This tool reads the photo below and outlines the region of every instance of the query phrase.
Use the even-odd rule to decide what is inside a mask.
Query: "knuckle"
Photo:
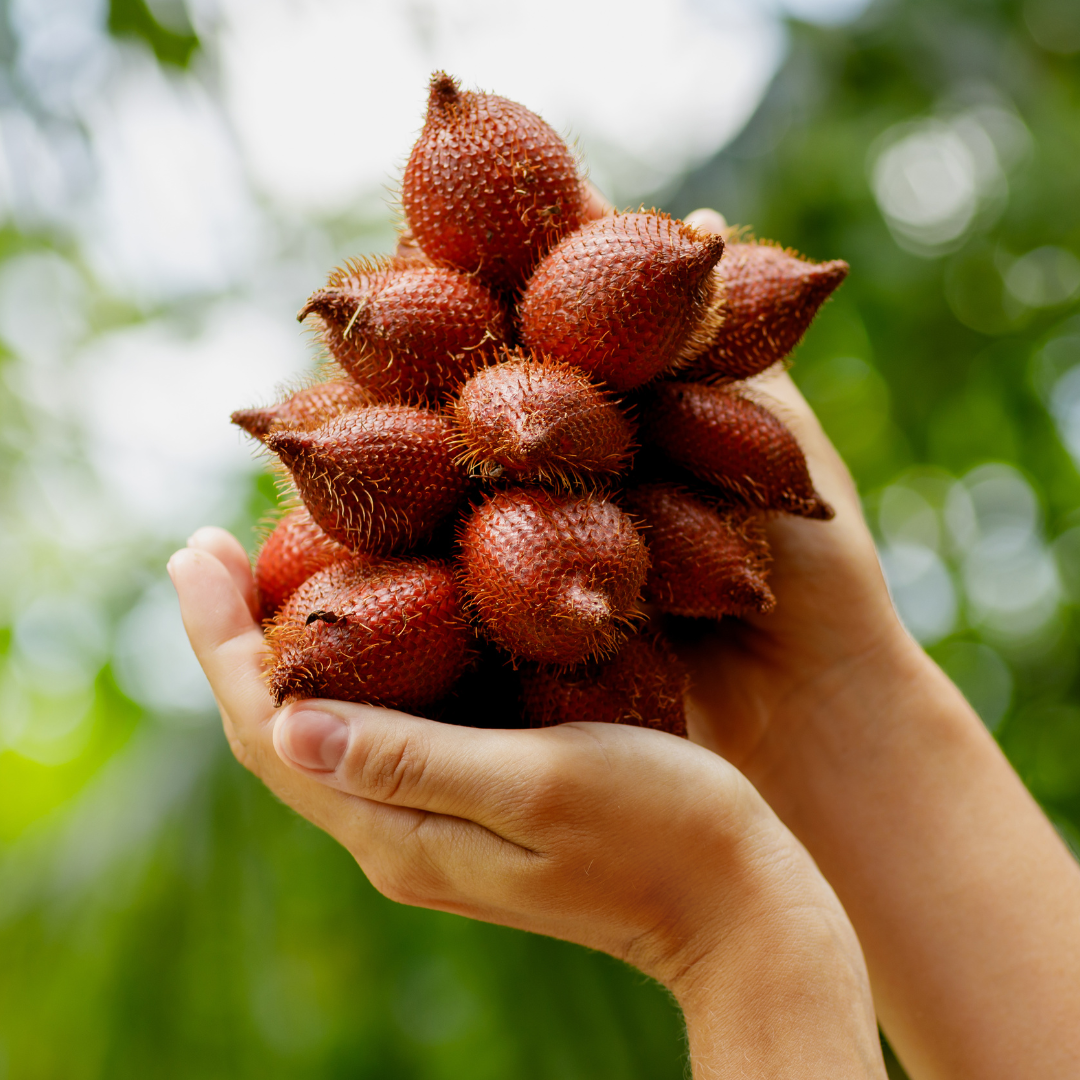
[[[447,884],[445,876],[428,856],[422,845],[409,843],[405,850],[388,859],[382,859],[374,864],[362,867],[374,887],[383,895],[394,902],[410,906],[421,906],[430,907],[447,893]]]
[[[364,794],[380,802],[395,802],[406,796],[419,785],[423,775],[426,758],[415,738],[403,733],[397,732],[379,736],[362,748],[358,769],[359,780]]]
[[[580,759],[575,761],[573,755],[562,747],[549,749],[542,758],[534,762],[534,769],[529,783],[524,792],[522,810],[526,814],[542,820],[564,817],[580,804],[589,785],[583,781]]]

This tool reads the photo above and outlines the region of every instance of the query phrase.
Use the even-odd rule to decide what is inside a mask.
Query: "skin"
[[[1080,871],[961,695],[904,631],[893,611],[851,478],[789,378],[774,374],[755,387],[797,434],[819,490],[838,512],[829,524],[779,516],[770,523],[777,611],[765,618],[725,622],[691,651],[695,685],[688,711],[694,745],[657,732],[595,724],[512,732],[454,728],[382,710],[334,702],[299,702],[275,714],[259,674],[263,649],[247,556],[221,529],[201,529],[169,563],[189,635],[217,696],[232,749],[276,794],[346,845],[378,888],[392,898],[566,938],[622,957],[667,985],[685,1010],[695,1077],[859,1077],[884,1075],[860,945],[865,950],[874,999],[884,1027],[913,1079],[1080,1076]],[[705,230],[726,228],[716,211],[698,211],[689,219]],[[608,211],[597,194],[592,212]]]

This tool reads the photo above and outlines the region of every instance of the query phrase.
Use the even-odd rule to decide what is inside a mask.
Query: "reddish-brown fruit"
[[[490,478],[505,474],[517,480],[542,481],[562,486],[583,482],[590,476],[617,473],[630,461],[633,430],[619,407],[605,392],[597,388],[579,368],[563,363],[507,353],[505,361],[475,373],[463,386],[452,409],[465,453],[462,458],[476,474]]]
[[[689,368],[688,377],[742,379],[753,376],[785,358],[800,341],[823,303],[848,275],[848,263],[839,260],[818,264],[806,260],[769,242],[731,243],[714,273],[722,282],[724,297],[724,321],[712,345]]]
[[[302,697],[319,697],[368,703],[407,710],[420,709],[447,694],[475,656],[475,635],[461,613],[458,589],[449,565],[436,561],[413,559],[339,562],[316,573],[295,591],[269,626],[267,637],[272,653],[266,676],[275,704]]]
[[[804,455],[791,432],[768,409],[726,387],[670,382],[657,385],[642,420],[653,440],[670,458],[703,480],[733,492],[748,503],[766,510],[780,510],[802,516],[827,520],[833,516],[833,510],[823,501],[813,487]]]
[[[712,342],[720,323],[720,301],[710,272],[725,250],[721,236],[702,232],[660,213],[625,213],[593,220],[562,240],[539,264],[523,295],[518,311],[522,342],[531,349],[577,365],[621,392],[638,386],[701,353]]]
[[[497,288],[517,288],[552,244],[583,221],[586,200],[573,155],[558,134],[538,116],[517,103],[490,94],[461,91],[457,82],[441,71],[432,76],[426,121],[404,171],[401,197],[411,235],[429,257],[472,273]]]
[[[278,404],[266,407],[238,410],[231,415],[231,421],[262,442],[270,431],[285,428],[309,429],[346,410],[372,404],[375,400],[374,396],[351,380],[338,380],[305,387]]]
[[[330,276],[328,287],[313,294],[297,316],[302,320],[314,313],[322,321],[322,338],[328,350],[358,383],[383,396],[394,395],[410,399],[435,398],[457,387],[469,373],[487,361],[495,346],[508,342],[512,330],[507,313],[488,288],[459,271],[405,257],[376,261],[354,260]]]
[[[647,548],[630,519],[612,503],[595,495],[559,497],[539,489],[516,489],[493,494],[466,520],[460,534],[460,572],[465,591],[486,635],[518,657],[553,664],[575,664],[588,658],[610,654],[626,635],[648,568]]]
[[[356,557],[347,548],[333,540],[315,524],[305,507],[296,507],[284,515],[262,545],[255,563],[254,576],[261,614],[264,619],[272,616],[296,589],[315,573],[336,562]]]
[[[716,511],[681,488],[667,484],[649,484],[627,491],[624,505],[643,521],[645,538],[650,552],[650,568],[645,589],[646,598],[662,611],[680,616],[717,619],[730,614],[769,613],[776,605],[766,580],[770,557],[760,513],[750,508],[733,506]]]
[[[685,737],[687,733],[683,699],[689,683],[687,670],[661,636],[653,634],[638,634],[627,640],[613,659],[566,673],[543,667],[522,672],[522,700],[524,711],[532,726],[541,727],[570,722],[607,722],[649,727]]]
[[[349,411],[310,431],[284,430],[269,433],[266,442],[288,468],[313,519],[329,536],[353,550],[382,555],[411,544],[429,534],[455,507],[467,484],[466,470],[455,462],[454,432],[448,420],[433,411],[411,406],[387,404]]]

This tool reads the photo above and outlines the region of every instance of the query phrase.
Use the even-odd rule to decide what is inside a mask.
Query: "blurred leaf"
[[[182,68],[187,67],[200,43],[194,32],[178,32],[161,24],[152,13],[145,0],[109,0],[108,28],[113,35],[136,37],[144,41],[153,51],[159,61]]]

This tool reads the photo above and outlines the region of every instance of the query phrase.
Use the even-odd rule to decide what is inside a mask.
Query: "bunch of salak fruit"
[[[711,234],[652,210],[593,216],[573,151],[538,115],[502,97],[466,91],[442,72],[432,78],[426,121],[403,174],[403,238],[394,257],[350,261],[307,301],[299,318],[315,318],[326,356],[321,377],[273,406],[236,412],[232,419],[277,456],[296,500],[266,539],[256,561],[256,583],[269,646],[267,678],[275,702],[318,696],[365,702],[480,724],[536,726],[578,720],[634,723],[684,735],[685,670],[663,634],[665,616],[716,619],[771,611],[765,519],[778,512],[828,520],[833,512],[816,493],[796,439],[744,381],[785,360],[848,268],[842,261],[814,264],[774,244]]]

